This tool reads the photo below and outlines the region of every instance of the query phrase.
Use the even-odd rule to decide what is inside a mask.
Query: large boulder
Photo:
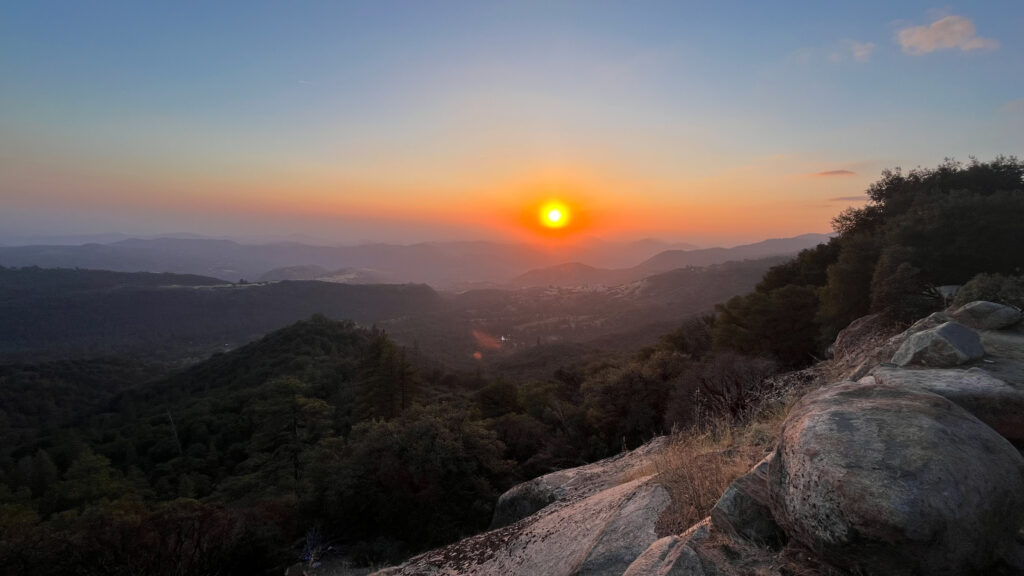
[[[1008,384],[977,367],[966,370],[958,369],[911,369],[881,366],[871,373],[875,382],[903,388],[934,393],[944,397],[959,405],[1013,443],[1024,443],[1024,391]]]
[[[1021,311],[1013,307],[987,301],[974,301],[960,307],[950,314],[955,320],[969,327],[979,330],[998,330],[1006,328],[1019,322],[1022,316]]]
[[[784,542],[785,536],[775,521],[769,507],[769,496],[767,474],[773,455],[769,455],[749,472],[732,482],[712,509],[710,517],[716,528],[729,535],[747,540],[753,543],[776,547]]]
[[[983,357],[985,352],[978,334],[969,328],[956,322],[947,322],[938,326],[915,333],[905,340],[892,358],[892,362],[898,366],[919,365],[934,367],[947,367],[959,365]]]
[[[832,564],[874,574],[901,575],[905,574],[956,575],[984,571],[1012,547],[1015,534],[1024,523],[1024,458],[1007,440],[965,410],[939,395],[881,384],[847,383],[838,384],[810,393],[793,408],[783,427],[775,457],[769,465],[770,506],[774,517],[787,535]]]

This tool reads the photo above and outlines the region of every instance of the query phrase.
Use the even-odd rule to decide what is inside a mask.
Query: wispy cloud
[[[921,55],[942,50],[958,49],[962,51],[989,50],[994,50],[999,47],[999,43],[994,39],[977,36],[975,25],[970,19],[956,15],[950,15],[941,18],[928,25],[907,27],[897,31],[897,39],[905,53],[916,55]]]
[[[858,195],[856,196],[847,196],[835,197],[830,199],[831,202],[848,202],[867,201],[868,197],[865,195]]]
[[[860,62],[867,62],[870,58],[872,53],[877,46],[871,42],[865,42],[863,43],[854,41],[850,41],[849,46],[852,54],[855,61]]]
[[[824,177],[849,176],[855,175],[856,173],[849,170],[841,169],[839,170],[833,170],[814,173],[813,176]]]
[[[869,42],[860,42],[853,40],[844,40],[837,46],[833,46],[827,56],[829,61],[835,63],[839,63],[850,58],[859,63],[868,62],[876,47],[875,43]]]

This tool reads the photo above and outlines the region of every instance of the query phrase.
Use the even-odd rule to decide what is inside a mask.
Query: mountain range
[[[700,266],[735,260],[792,254],[827,240],[827,235],[809,234],[794,238],[771,240],[738,247],[696,249],[690,245],[647,240],[627,243],[611,243],[594,240],[554,248],[537,245],[488,242],[445,242],[404,245],[384,244],[364,244],[353,246],[327,246],[288,242],[265,244],[245,244],[230,240],[199,238],[131,238],[108,243],[90,243],[79,245],[33,245],[0,247],[0,266],[95,269],[128,272],[165,272],[203,275],[234,283],[242,279],[265,281],[318,279],[342,283],[424,283],[440,289],[465,289],[484,286],[544,286],[617,285],[684,266]],[[570,257],[578,262],[564,264]]]

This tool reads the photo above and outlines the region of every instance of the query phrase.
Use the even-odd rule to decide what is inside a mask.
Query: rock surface
[[[855,381],[868,374],[874,367],[883,362],[889,362],[893,355],[908,338],[914,334],[935,327],[953,319],[944,313],[938,312],[918,321],[906,330],[900,331],[896,324],[885,320],[881,315],[870,315],[857,320],[840,332],[833,346],[834,357],[830,362],[834,371],[842,375],[842,379]]]
[[[879,384],[847,383],[834,385],[808,395],[796,405],[784,424],[777,452],[768,470],[772,513],[786,534],[837,566],[862,569],[872,574],[963,574],[987,568],[1013,545],[1013,536],[1024,522],[1024,458],[1011,444],[971,414],[939,395]]]
[[[687,544],[687,539],[677,536],[667,536],[656,541],[631,564],[623,576],[706,576],[700,560],[694,549]]]
[[[669,446],[668,439],[658,439],[633,452],[582,467],[556,472],[517,486],[502,496],[495,511],[493,530],[419,556],[380,575],[487,575],[766,576],[837,573],[835,567],[853,574],[914,575],[979,574],[1024,575],[1024,458],[1011,442],[1024,447],[1024,326],[1018,323],[1001,330],[982,328],[977,334],[945,313],[933,313],[899,334],[878,315],[853,323],[836,341],[834,359],[781,380],[789,392],[813,390],[789,410],[775,452],[729,486],[706,519],[680,534],[658,538],[658,517],[672,505],[668,492],[659,483],[650,462]],[[952,368],[955,364],[984,357],[971,368]],[[854,374],[859,382],[844,381],[836,376]],[[882,364],[890,359],[904,361],[904,367]]]
[[[880,366],[871,373],[877,383],[938,394],[959,405],[1013,443],[1024,442],[1024,390],[1008,384],[977,367],[966,370],[950,369],[938,369],[922,370]]]
[[[630,453],[578,468],[556,472],[531,481],[530,498],[547,493],[555,497],[552,502],[535,513],[508,525],[417,556],[402,565],[379,572],[382,576],[443,575],[599,575],[622,575],[637,557],[659,538],[656,533],[658,517],[671,504],[668,492],[649,475],[626,481],[629,476],[641,474],[649,459],[667,446],[667,440],[662,438]],[[506,500],[510,509],[524,509],[513,502],[525,492],[514,489]]]
[[[647,465],[649,461],[667,447],[667,439],[662,436],[634,450],[587,465],[553,472],[515,486],[500,496],[496,506],[490,529],[494,529],[509,525],[536,512],[553,503],[575,501],[600,491],[620,484],[623,477],[628,475]]]
[[[733,482],[711,510],[711,520],[718,529],[733,536],[747,540],[753,543],[777,548],[785,541],[785,535],[774,519],[769,506],[770,502],[768,479],[768,470],[775,455],[769,455],[748,473]]]
[[[892,357],[892,362],[898,366],[919,365],[934,367],[947,367],[959,365],[983,357],[985,352],[978,334],[969,328],[956,322],[947,322],[935,327],[915,333],[906,340]]]
[[[964,305],[950,314],[957,321],[971,328],[979,330],[1000,330],[1018,323],[1022,316],[1021,311],[1012,307],[988,301],[975,301]]]

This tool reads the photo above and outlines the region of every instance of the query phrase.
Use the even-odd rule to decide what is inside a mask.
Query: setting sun
[[[568,207],[559,202],[548,202],[541,207],[540,214],[540,220],[543,226],[550,228],[562,228],[569,224],[570,214]]]

